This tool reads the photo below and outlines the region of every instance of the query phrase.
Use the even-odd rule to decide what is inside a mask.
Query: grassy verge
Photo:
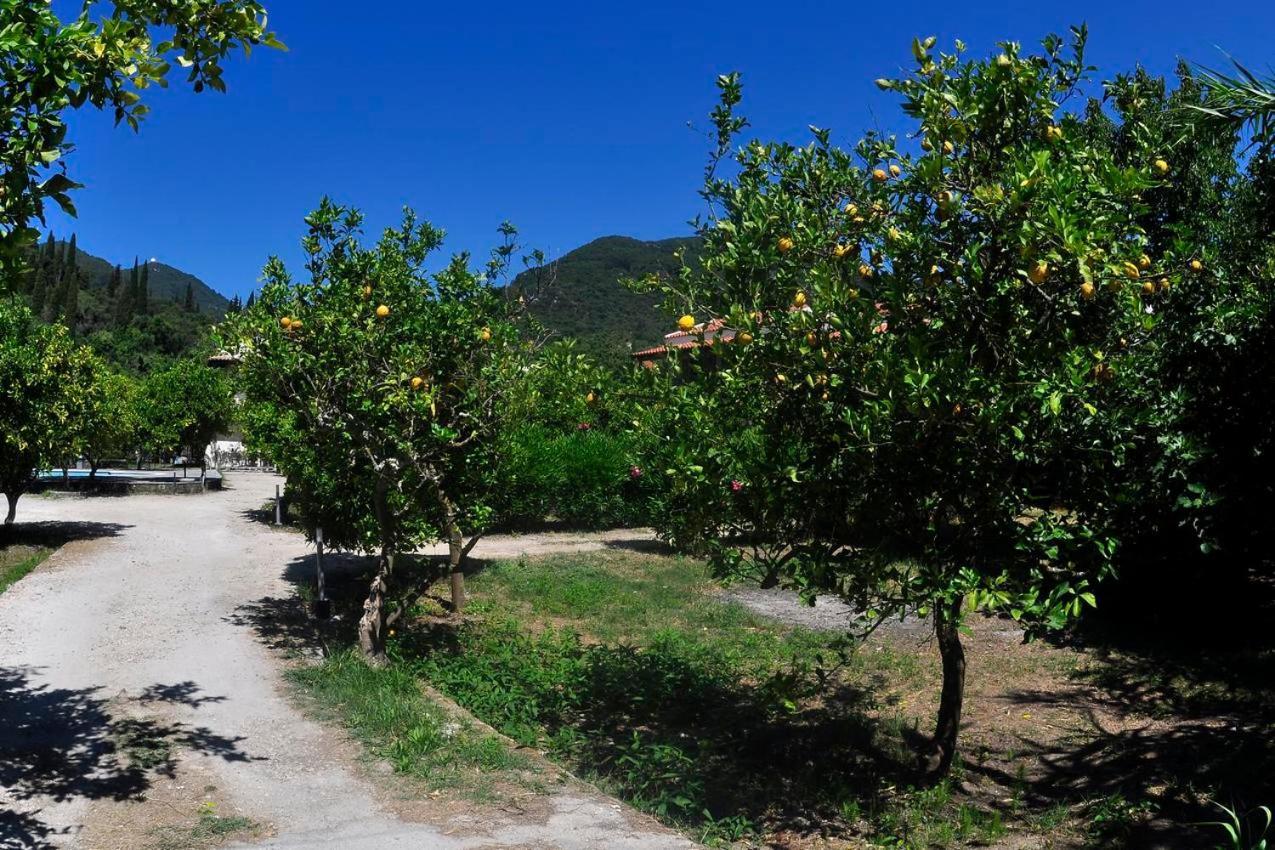
[[[884,846],[916,848],[990,842],[1005,834],[1010,810],[961,797],[948,785],[917,791],[912,759],[917,728],[899,704],[932,675],[913,653],[880,642],[867,651],[852,651],[840,635],[777,624],[723,598],[701,564],[690,560],[621,553],[592,553],[492,565],[473,580],[471,614],[459,629],[433,621],[402,633],[392,648],[401,670],[410,670],[522,745],[537,748],[616,795],[709,843],[768,841],[771,846],[840,846],[853,837]]]
[[[501,738],[479,729],[465,719],[453,717],[423,694],[418,680],[402,665],[373,670],[350,651],[330,657],[323,665],[297,668],[288,673],[317,714],[345,725],[365,746],[370,754],[389,763],[396,772],[420,781],[427,791],[447,790],[481,802],[496,799],[512,791],[539,787],[541,776],[530,758],[509,748]]]
[[[0,548],[0,593],[4,593],[11,586],[31,572],[52,554],[53,548],[38,546],[15,545]]]

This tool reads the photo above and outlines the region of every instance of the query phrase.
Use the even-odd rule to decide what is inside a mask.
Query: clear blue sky
[[[584,3],[268,0],[272,25],[292,50],[233,57],[227,74],[229,94],[196,96],[180,85],[151,96],[152,113],[137,136],[98,113],[73,117],[73,177],[88,185],[76,195],[80,219],[49,218],[60,237],[76,230],[81,248],[122,263],[149,255],[195,274],[226,295],[249,293],[267,256],[279,253],[299,272],[301,218],[325,193],[366,210],[371,232],[393,221],[404,203],[449,232],[448,248],[485,254],[502,219],[516,223],[526,244],[556,256],[601,235],[623,234],[652,239],[682,234],[700,208],[697,193],[707,143],[704,134],[717,74],[737,68],[745,75],[745,108],[759,137],[804,140],[809,123],[830,127],[846,142],[866,127],[903,128],[892,98],[871,83],[908,63],[910,38],[934,33],[945,46],[959,36],[980,56],[1004,38],[1035,45],[1044,34],[1084,21],[1091,27],[1090,59],[1101,76],[1142,63],[1155,72],[1171,72],[1178,57],[1220,66],[1219,46],[1256,68],[1275,63],[1275,4],[1265,0],[1224,3],[1142,2],[999,3],[927,2],[860,4],[844,2]],[[56,0],[55,9],[78,8],[78,0]]]

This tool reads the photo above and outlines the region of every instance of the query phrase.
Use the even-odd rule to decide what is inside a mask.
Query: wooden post
[[[326,596],[324,574],[322,563],[324,542],[322,527],[316,528],[316,563],[317,581],[318,599],[321,601],[326,601]]]

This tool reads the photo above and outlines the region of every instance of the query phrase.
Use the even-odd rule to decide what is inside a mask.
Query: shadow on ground
[[[133,526],[124,524],[81,521],[57,521],[23,522],[19,521],[10,526],[0,526],[0,546],[17,545],[55,548],[70,542],[115,537]]]
[[[38,682],[39,670],[27,667],[0,667],[0,783],[9,798],[18,802],[45,799],[60,802],[75,800],[141,800],[157,776],[174,777],[179,749],[229,761],[245,761],[252,758],[239,747],[241,739],[225,737],[203,728],[149,718],[129,702],[142,706],[158,700],[195,706],[224,698],[201,696],[199,686],[192,682],[151,685],[135,702],[124,697],[105,699],[98,688],[73,689],[55,688]],[[26,812],[0,809],[0,848],[50,848],[59,833],[37,809]]]

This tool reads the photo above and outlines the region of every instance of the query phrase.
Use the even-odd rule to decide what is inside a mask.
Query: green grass
[[[33,546],[13,546],[6,548],[0,548],[0,594],[31,572],[48,558],[53,552],[52,548]]]
[[[390,650],[398,662],[519,743],[545,750],[556,760],[614,794],[709,843],[722,844],[816,824],[833,836],[851,836],[866,818],[871,836],[899,847],[950,846],[993,839],[1006,831],[1000,815],[955,799],[947,786],[918,792],[907,789],[914,751],[903,741],[915,731],[891,708],[896,690],[915,687],[922,672],[917,656],[882,645],[869,652],[854,652],[841,635],[785,625],[760,616],[722,596],[703,565],[693,560],[622,553],[592,553],[494,564],[472,579],[470,616],[462,627],[405,628]]]
[[[448,714],[422,692],[419,681],[404,667],[393,666],[377,669],[367,666],[352,650],[331,657],[321,665],[294,669],[288,675],[319,713],[346,725],[373,755],[388,762],[396,772],[422,781],[429,790],[452,789],[476,800],[497,797],[501,783],[533,787],[538,781],[532,760],[508,748],[502,740]]]

